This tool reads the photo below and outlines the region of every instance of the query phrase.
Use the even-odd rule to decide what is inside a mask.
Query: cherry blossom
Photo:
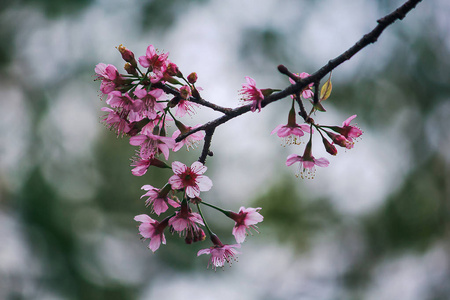
[[[182,205],[180,210],[176,212],[176,215],[169,220],[169,225],[176,231],[180,233],[180,235],[187,235],[191,232],[196,232],[200,230],[197,224],[204,226],[204,223],[201,217],[198,213],[194,213],[190,210],[188,205],[186,201]]]
[[[296,176],[301,175],[302,178],[313,178],[315,171],[315,166],[323,167],[327,167],[329,165],[329,161],[325,158],[321,158],[317,159],[312,156],[311,151],[311,140],[307,145],[304,152],[303,157],[296,154],[292,154],[288,156],[286,162],[286,166],[290,166],[298,161],[300,163],[299,170]]]
[[[184,188],[188,197],[193,198],[198,197],[201,191],[206,191],[210,190],[213,184],[211,180],[206,176],[202,174],[208,169],[200,162],[195,162],[189,167],[182,163],[177,161],[172,163],[172,167],[174,175],[169,178],[169,182],[175,190]]]
[[[151,206],[153,211],[158,215],[164,212],[168,209],[168,204],[175,208],[180,207],[179,203],[168,197],[168,193],[171,189],[169,185],[161,190],[154,187],[150,185],[144,185],[141,189],[148,191],[140,198],[147,197],[149,198],[145,202],[146,206]],[[170,221],[169,224],[170,226]]]
[[[236,255],[240,253],[234,248],[239,248],[242,246],[239,244],[228,245],[226,244],[222,244],[216,235],[212,234],[211,239],[215,245],[212,247],[198,251],[197,256],[205,254],[211,254],[207,267],[209,268],[210,264],[215,271],[217,267],[223,267],[226,262],[230,264],[232,259],[237,260]]]
[[[172,150],[176,152],[181,149],[185,144],[188,150],[195,147],[199,141],[203,140],[205,136],[205,135],[204,131],[198,131],[192,134],[191,134],[178,143],[176,143]],[[202,125],[200,124],[197,125],[192,127],[188,126],[183,126],[182,130],[177,130],[173,133],[172,137],[174,140],[183,133],[183,134],[187,132],[200,126]]]
[[[242,85],[241,93],[242,97],[241,100],[244,101],[252,102],[251,111],[255,112],[257,108],[260,113],[261,109],[261,102],[264,98],[264,96],[261,90],[257,88],[256,87],[256,82],[252,78],[247,76],[246,79],[247,83]]]
[[[101,84],[100,89],[102,93],[107,94],[115,90],[116,86],[116,82],[114,82],[120,78],[120,76],[117,69],[114,65],[109,64],[107,65],[103,63],[100,63],[96,65],[95,70],[96,75],[97,73],[97,78],[98,80],[102,80]]]
[[[161,243],[166,245],[166,239],[164,234],[164,230],[168,224],[168,220],[167,218],[160,222],[157,221],[145,214],[135,216],[134,220],[140,222],[139,229],[140,235],[145,239],[150,239],[149,248],[154,252],[160,247]]]
[[[309,125],[305,124],[300,125],[296,123],[295,114],[295,110],[293,105],[288,116],[288,121],[286,125],[280,124],[270,133],[273,134],[276,132],[278,136],[284,138],[285,145],[292,144],[298,144],[298,138],[303,136],[305,132],[310,133],[311,129]]]
[[[140,146],[140,157],[144,159],[153,158],[161,152],[164,156],[167,161],[169,154],[169,150],[176,144],[173,138],[161,136],[146,132],[146,134],[137,135],[130,138],[130,144],[134,146]]]
[[[254,225],[264,220],[263,216],[258,212],[262,209],[260,207],[256,208],[249,208],[241,207],[238,213],[231,212],[228,216],[235,221],[235,225],[231,233],[235,236],[236,242],[240,243],[244,242],[245,238],[247,234],[247,229],[251,228],[258,232],[257,227]]]

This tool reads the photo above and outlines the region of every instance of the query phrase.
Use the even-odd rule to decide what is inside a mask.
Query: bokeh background
[[[388,28],[379,40],[333,72],[333,93],[325,105],[328,111],[314,117],[319,124],[338,125],[353,113],[364,134],[352,150],[339,152],[328,168],[317,170],[314,180],[295,179],[295,167],[288,168],[283,164],[290,153],[302,154],[304,145],[281,147],[279,137],[269,135],[273,128],[286,120],[290,100],[271,104],[259,114],[246,114],[218,128],[213,139],[214,157],[208,160],[208,174],[215,187],[203,196],[208,202],[237,211],[241,205],[259,207],[265,218],[259,234],[249,237],[242,247],[238,262],[217,271],[206,270],[207,256],[195,257],[198,250],[209,246],[209,242],[187,246],[179,237],[166,234],[169,241],[154,254],[139,239],[135,215],[149,212],[140,198],[142,184],[163,185],[169,173],[156,170],[140,178],[131,175],[129,163],[135,149],[100,124],[102,102],[99,96],[99,82],[94,82],[94,66],[100,62],[124,65],[115,47],[122,43],[140,57],[150,43],[167,52],[185,75],[196,70],[204,99],[229,107],[239,106],[238,93],[246,75],[255,78],[258,87],[285,88],[289,81],[275,70],[281,62],[295,72],[313,72],[346,49],[376,25],[376,20],[395,9],[403,1],[369,0],[352,1],[200,0],[194,1],[126,0],[19,0],[0,3],[0,299],[275,299],[402,299],[407,300],[450,299],[450,39],[450,3],[446,0],[425,0],[403,20]],[[204,210],[212,226],[224,242],[233,243],[230,221],[211,210]],[[220,116],[204,107],[184,122],[193,126]],[[179,152],[170,159],[194,161],[199,155],[200,149]],[[327,156],[318,140],[314,145],[315,157]]]

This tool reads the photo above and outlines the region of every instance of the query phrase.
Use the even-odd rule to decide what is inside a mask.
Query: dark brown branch
[[[221,113],[227,114],[233,109],[229,108],[225,108],[205,100],[199,97],[191,97],[190,96],[189,101],[200,104],[200,105],[208,107],[216,111],[223,112]],[[157,88],[161,88],[165,93],[174,95],[174,96],[178,97],[180,96],[180,92],[176,89],[164,84],[157,84],[156,86]]]
[[[205,136],[203,149],[198,161],[202,163],[203,164],[205,164],[206,158],[208,155],[212,156],[212,152],[210,150],[211,143],[212,137],[214,133],[215,127],[211,128],[206,129],[206,134]]]
[[[262,108],[273,102],[277,101],[290,95],[302,91],[308,84],[320,81],[327,74],[344,62],[348,60],[365,47],[371,43],[375,43],[383,31],[397,20],[401,20],[422,0],[409,0],[393,12],[378,20],[377,21],[378,25],[370,32],[362,37],[362,38],[342,54],[331,60],[324,66],[307,78],[301,79],[295,84],[289,86],[285,89],[279,92],[274,93],[266,97],[262,102]],[[250,104],[233,109],[226,109],[222,108],[218,111],[222,111],[225,115],[204,124],[180,136],[175,140],[178,142],[190,135],[201,130],[209,130],[214,129],[218,126],[234,118],[250,111],[251,106]],[[280,72],[289,76],[290,73],[285,66],[279,66],[278,69]]]

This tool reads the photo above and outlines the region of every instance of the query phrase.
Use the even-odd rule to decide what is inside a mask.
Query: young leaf
[[[320,101],[325,100],[330,96],[332,90],[331,75],[331,73],[328,79],[322,87],[321,89],[320,96]]]

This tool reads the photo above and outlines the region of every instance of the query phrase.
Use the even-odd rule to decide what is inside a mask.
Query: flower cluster
[[[309,134],[309,139],[306,145],[303,155],[292,154],[287,157],[286,166],[290,166],[298,162],[299,166],[296,176],[300,176],[303,178],[313,178],[315,173],[315,166],[326,167],[330,164],[326,158],[315,158],[312,154],[312,136],[315,130],[321,135],[323,144],[327,152],[332,155],[337,155],[337,149],[335,145],[349,149],[353,148],[355,138],[361,136],[362,132],[357,126],[349,124],[357,115],[353,115],[343,122],[342,126],[327,126],[316,124],[310,116],[317,111],[325,111],[321,102],[325,100],[331,95],[331,74],[329,78],[322,88],[320,94],[315,96],[311,86],[314,84],[310,84],[300,92],[291,96],[292,100],[292,104],[288,116],[287,124],[280,124],[273,130],[271,134],[277,133],[277,135],[285,140],[285,144],[300,144],[300,138],[307,133]],[[291,84],[295,84],[299,80],[309,77],[309,73],[301,73],[300,75],[290,74],[294,78],[289,78]],[[296,124],[296,114],[295,105],[297,102],[299,106],[299,115],[303,117],[305,124]],[[306,113],[303,103],[306,98],[310,100],[313,106],[309,114]],[[325,136],[326,134],[331,139],[331,143]]]
[[[163,218],[159,221],[146,214],[138,214],[134,219],[140,223],[139,232],[143,239],[150,239],[149,248],[154,252],[160,248],[161,244],[166,244],[165,232],[175,233],[184,238],[187,244],[204,241],[208,235],[213,246],[199,251],[197,255],[210,254],[209,264],[215,269],[235,259],[241,244],[252,231],[258,232],[257,224],[263,221],[263,217],[259,212],[261,208],[249,208],[241,207],[238,212],[226,210],[202,200],[203,194],[212,188],[214,182],[205,175],[207,168],[204,164],[207,155],[213,156],[209,149],[213,132],[216,126],[227,121],[219,118],[214,122],[189,126],[179,120],[187,114],[192,115],[196,106],[203,105],[224,113],[227,120],[247,111],[258,112],[266,105],[265,99],[278,90],[257,88],[255,80],[247,76],[240,92],[242,102],[248,106],[244,109],[233,110],[215,105],[202,99],[195,84],[198,78],[195,72],[191,73],[185,78],[177,65],[168,59],[168,53],[160,53],[151,45],[147,47],[146,54],[136,60],[133,52],[121,45],[117,48],[126,62],[124,67],[126,74],[120,73],[114,65],[99,63],[95,68],[97,80],[101,80],[100,90],[104,95],[107,106],[101,109],[107,114],[102,119],[105,125],[121,136],[128,136],[130,145],[138,147],[132,163],[132,174],[136,176],[144,176],[150,167],[172,169],[164,186],[160,188],[148,184],[143,186],[145,202],[151,213]],[[318,132],[322,138],[323,144],[327,152],[332,155],[337,155],[336,145],[350,150],[363,131],[350,123],[357,115],[350,116],[341,126],[326,126],[317,124],[310,116],[317,111],[325,111],[322,102],[330,96],[331,92],[331,74],[318,96],[316,83],[305,84],[303,89],[291,95],[292,103],[286,124],[279,125],[271,132],[284,139],[285,145],[295,144],[300,145],[303,135],[310,134],[303,155],[292,154],[287,157],[286,165],[290,166],[299,162],[298,176],[309,178],[314,176],[315,166],[328,167],[329,161],[325,158],[315,158],[312,153],[312,135]],[[231,232],[237,244],[223,244],[217,235],[211,230],[202,213],[201,206],[212,208],[222,213],[235,223]],[[188,150],[195,147],[200,141],[205,141],[200,159],[188,165],[176,160],[169,161],[173,154],[185,146]],[[290,77],[291,85],[308,79],[309,74],[303,73],[297,75],[290,72],[283,65],[278,69]],[[309,114],[305,111],[304,100],[310,100],[312,108]],[[297,110],[299,115],[303,118],[305,124],[298,124],[296,120]],[[170,135],[168,130],[173,123],[177,129]]]
[[[250,229],[257,230],[256,224],[262,221],[263,217],[259,212],[260,208],[241,208],[238,213],[225,210],[203,201],[200,197],[201,193],[209,191],[213,185],[211,179],[203,174],[208,170],[202,161],[196,161],[189,166],[179,161],[168,162],[172,152],[176,152],[185,146],[188,150],[194,147],[205,138],[205,132],[197,129],[200,125],[188,126],[179,121],[184,115],[194,113],[194,107],[199,106],[195,101],[200,99],[199,89],[195,85],[198,76],[194,71],[185,78],[176,64],[170,61],[168,53],[160,53],[151,45],[146,49],[146,54],[136,59],[132,51],[121,45],[117,48],[125,61],[125,74],[121,74],[114,65],[101,63],[95,67],[96,79],[101,81],[100,90],[104,95],[107,106],[101,109],[107,114],[102,117],[103,122],[118,135],[128,137],[130,145],[138,147],[132,163],[132,175],[143,177],[151,166],[172,169],[173,175],[168,178],[166,183],[161,189],[148,184],[141,187],[146,193],[141,195],[150,211],[158,216],[168,213],[160,222],[146,214],[137,215],[134,219],[140,223],[139,232],[143,239],[150,239],[149,248],[154,252],[160,248],[161,244],[166,244],[165,232],[177,233],[184,238],[187,244],[205,240],[207,232],[214,246],[199,251],[198,255],[211,254],[210,263],[214,269],[224,266],[225,262],[229,263],[238,253],[234,248],[240,247]],[[237,243],[232,245],[223,244],[211,230],[201,212],[201,204],[220,211],[235,222],[232,232]],[[168,136],[168,129],[171,122],[178,129]],[[196,207],[197,212],[192,212],[192,207]]]

